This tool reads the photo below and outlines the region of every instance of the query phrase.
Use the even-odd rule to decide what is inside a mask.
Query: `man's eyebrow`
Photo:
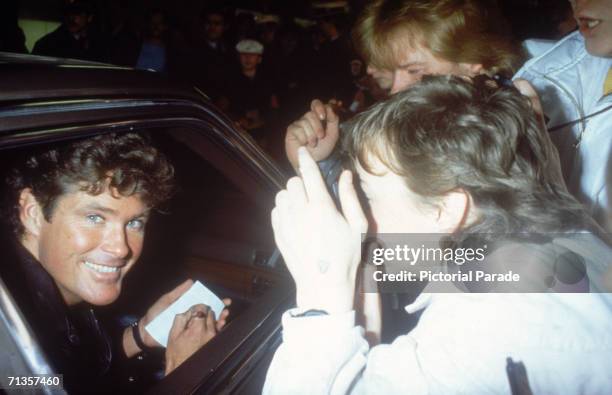
[[[115,214],[118,212],[117,211],[111,208],[95,203],[91,203],[84,206],[83,209],[88,210],[93,210],[109,214]]]
[[[112,215],[117,214],[117,211],[111,208],[95,203],[91,203],[86,205],[82,208],[85,210],[93,210]],[[133,216],[133,218],[138,218],[149,217],[151,209],[147,208],[140,213]]]

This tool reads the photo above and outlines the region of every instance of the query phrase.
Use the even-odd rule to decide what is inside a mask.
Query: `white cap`
[[[259,42],[255,40],[249,39],[241,40],[236,46],[236,50],[240,53],[246,53],[257,54],[262,55],[264,50],[263,45]]]

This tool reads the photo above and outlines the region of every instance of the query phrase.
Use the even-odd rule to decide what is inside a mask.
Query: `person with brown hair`
[[[505,24],[492,0],[377,0],[365,7],[353,30],[353,43],[368,65],[368,72],[382,84],[390,87],[390,93],[396,93],[419,81],[425,75],[450,74],[472,77],[481,74],[510,78],[521,63],[520,47],[509,38],[504,29]],[[309,111],[301,118],[288,127],[285,140],[286,153],[292,166],[297,170],[297,148],[305,146],[316,161],[326,159],[335,147],[339,133],[337,116],[332,106],[323,104],[320,100],[314,100]]]
[[[516,43],[512,42],[505,29],[504,21],[496,7],[494,2],[485,0],[399,1],[378,0],[373,2],[366,7],[353,30],[353,38],[357,49],[366,62],[377,69],[394,70],[394,84],[391,92],[397,92],[419,80],[422,75],[433,74],[453,74],[473,76],[484,72],[490,76],[498,74],[510,78],[519,65],[520,60]]]
[[[388,86],[391,93],[397,93],[416,83],[425,75],[449,74],[472,77],[482,74],[510,78],[519,62],[519,48],[507,37],[503,28],[504,24],[494,2],[486,0],[375,0],[364,9],[353,29],[353,41],[358,51],[368,64],[368,71],[381,85]],[[291,165],[298,172],[298,148],[305,146],[314,159],[319,162],[328,184],[334,184],[341,165],[333,153],[340,134],[340,122],[333,106],[314,99],[309,111],[288,127],[285,138],[285,151]],[[368,295],[363,303],[366,307],[364,317],[368,331],[374,334],[380,334],[382,325],[379,310],[379,302]]]
[[[355,171],[344,170],[339,181],[340,210],[336,208],[317,166],[305,147],[299,150],[300,177],[289,179],[286,189],[278,193],[271,216],[276,241],[296,285],[296,307],[283,315],[283,341],[270,365],[263,394],[473,394],[514,393],[517,376],[505,372],[519,360],[527,370],[521,379],[537,393],[568,394],[606,394],[612,392],[611,368],[612,295],[604,292],[603,283],[612,249],[596,235],[597,226],[565,188],[550,162],[558,160],[551,141],[526,98],[513,87],[497,87],[494,81],[482,75],[470,81],[454,76],[432,76],[355,117],[343,136],[343,147]],[[433,246],[453,245],[452,251],[477,243],[485,252],[475,269],[497,274],[514,272],[518,280],[497,279],[484,285],[460,276],[471,269],[452,257],[435,262],[440,274],[406,310],[411,314],[423,310],[416,328],[390,343],[370,348],[361,327],[355,325],[355,281],[362,254],[362,239],[371,220],[380,234],[427,235]],[[367,220],[355,188],[359,182],[371,214]],[[414,271],[421,279],[425,263],[422,259]],[[369,281],[386,281],[377,270]],[[410,276],[399,280],[411,283]]]

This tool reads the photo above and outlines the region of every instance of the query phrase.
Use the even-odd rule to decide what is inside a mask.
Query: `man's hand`
[[[167,375],[180,365],[211,339],[215,336],[217,332],[224,326],[228,313],[227,309],[224,309],[219,320],[215,322],[214,312],[206,305],[201,304],[193,306],[184,313],[176,315],[170,332],[165,356],[166,360],[165,374]],[[229,299],[224,299],[226,306],[230,303]]]
[[[139,331],[145,345],[149,347],[162,347],[145,329],[145,326],[149,324],[154,318],[162,312],[183,295],[186,291],[190,289],[193,284],[193,280],[188,279],[171,291],[160,297],[148,310],[143,318],[139,322]]]
[[[149,347],[161,347],[161,345],[151,337],[149,333],[145,330],[145,326],[153,320],[158,315],[168,307],[193,285],[193,281],[190,279],[184,282],[171,291],[159,298],[148,310],[144,317],[139,320],[138,329],[140,337],[145,345]],[[134,339],[131,328],[126,328],[123,334],[123,338],[122,342],[125,355],[129,358],[141,352]]]
[[[151,321],[189,290],[193,284],[193,280],[188,279],[171,291],[162,296],[149,308],[144,317],[142,317],[139,321],[138,329],[144,344],[149,347],[162,347],[145,329],[145,328]],[[130,357],[143,350],[133,350],[131,331],[127,337],[127,346],[124,340],[124,348],[127,356]],[[225,325],[226,319],[229,313],[227,309],[224,309],[217,323],[218,327],[217,330],[219,330]],[[224,304],[228,307],[231,303],[231,299],[223,299]]]
[[[291,164],[297,173],[298,169],[298,148],[304,146],[306,147],[314,160],[319,161],[325,159],[330,155],[338,141],[339,135],[339,118],[333,109],[331,104],[324,105],[320,100],[313,100],[311,104],[311,109],[301,118],[293,123],[288,127],[285,139],[285,147],[287,156]]]
[[[367,231],[367,222],[352,183],[352,173],[346,170],[342,173],[339,183],[339,195],[343,214],[338,212],[328,192],[315,161],[304,147],[298,150],[300,177],[293,177],[288,181],[287,188],[276,195],[276,205],[271,214],[275,240],[296,283],[297,307],[305,309],[323,309],[330,313],[338,313],[353,310],[353,305],[356,270],[361,256],[361,235]]]

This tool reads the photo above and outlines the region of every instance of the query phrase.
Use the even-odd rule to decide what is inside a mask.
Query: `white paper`
[[[189,290],[185,292],[182,296],[151,321],[145,328],[150,335],[159,343],[163,346],[167,348],[168,338],[175,316],[183,313],[190,309],[193,305],[204,304],[210,307],[215,314],[215,319],[218,319],[225,306],[222,301],[212,292],[200,282],[196,281]]]

